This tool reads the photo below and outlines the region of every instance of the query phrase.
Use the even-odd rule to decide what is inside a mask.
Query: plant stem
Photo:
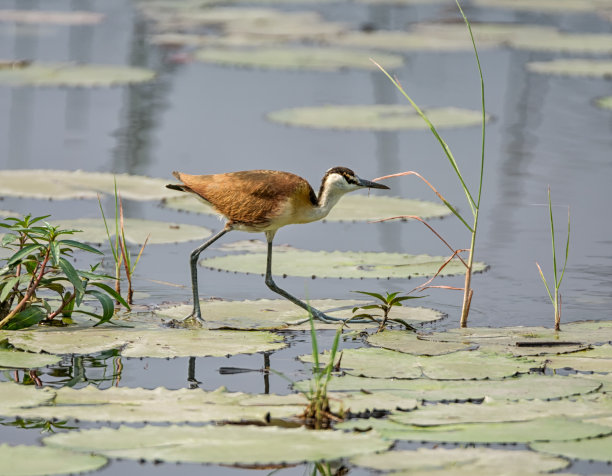
[[[46,266],[50,257],[50,246],[46,252],[45,257],[41,265],[40,273],[33,283],[29,286],[28,290],[22,299],[17,305],[5,318],[0,321],[0,328],[4,327],[14,316],[18,314],[28,301],[34,293],[44,274]]]

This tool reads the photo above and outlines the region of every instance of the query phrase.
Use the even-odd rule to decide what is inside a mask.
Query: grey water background
[[[440,147],[428,131],[372,132],[329,131],[287,127],[265,121],[265,114],[282,108],[330,104],[370,104],[406,102],[381,73],[349,70],[334,73],[269,71],[173,61],[173,52],[147,43],[150,28],[131,3],[120,0],[41,1],[29,0],[0,0],[0,8],[89,10],[106,14],[102,24],[90,26],[18,25],[0,22],[0,58],[148,66],[158,72],[157,79],[148,84],[98,89],[0,87],[0,167],[10,169],[65,169],[139,174],[170,179],[172,170],[203,174],[258,168],[287,170],[307,178],[316,190],[324,171],[335,165],[348,166],[367,179],[413,169],[432,181],[447,199],[469,215],[468,204]],[[550,280],[552,261],[545,188],[551,186],[560,248],[564,241],[567,207],[571,207],[572,231],[569,262],[562,288],[564,321],[612,318],[612,228],[609,185],[612,179],[612,113],[593,106],[594,98],[612,94],[610,80],[558,77],[529,73],[525,63],[573,55],[496,48],[480,50],[486,89],[487,111],[495,119],[487,125],[486,168],[476,258],[490,265],[490,270],[475,277],[470,326],[553,326],[553,311],[534,263],[538,260]],[[347,250],[447,254],[439,241],[419,223],[315,223],[282,228],[275,241],[310,250]],[[418,104],[424,107],[450,106],[479,109],[480,93],[473,51],[459,52],[412,52],[404,54],[406,65],[393,71]],[[146,293],[142,303],[154,306],[164,302],[187,302],[190,298],[188,254],[198,243],[153,245],[146,248],[136,273],[136,290]],[[319,11],[326,19],[383,29],[403,29],[416,22],[458,19],[453,5],[371,6],[340,2],[276,8]],[[196,359],[195,374],[201,388],[213,389],[223,385],[235,391],[289,393],[288,383],[274,375],[266,382],[260,372],[226,375],[218,371],[223,366],[261,369],[262,355]],[[531,13],[471,7],[466,0],[464,9],[471,20],[551,25],[573,32],[611,33],[612,24],[591,13]],[[408,291],[417,280],[347,280],[286,278],[278,283],[297,295],[318,298],[354,299],[353,290]],[[188,359],[125,360],[119,385],[178,388],[187,387]],[[200,295],[234,299],[275,298],[258,275],[221,273],[200,269]],[[96,201],[52,201],[4,198],[0,208],[21,213],[52,214],[54,218],[100,217]],[[480,127],[441,130],[469,183],[475,188],[480,158]],[[126,202],[126,216],[198,224],[217,230],[223,224],[214,217],[170,211],[152,202]],[[270,355],[271,366],[293,378],[306,378],[309,370],[294,359],[311,348],[308,334],[288,334],[289,348]],[[238,474],[248,470],[188,465],[175,466],[115,462],[98,473],[116,474],[213,472],[217,474]],[[457,327],[462,295],[456,291],[431,290],[419,304],[438,309],[449,316],[438,327]],[[436,200],[429,188],[412,176],[387,181],[392,196]],[[452,216],[432,223],[456,247],[467,247],[470,239],[464,227]],[[0,425],[0,441],[34,443],[40,436],[37,430],[20,430]],[[47,385],[62,385],[76,366],[68,357],[61,365],[40,375]],[[84,362],[87,379],[101,378],[110,360],[98,359],[104,364]],[[223,238],[224,242],[263,237],[235,231]],[[443,278],[439,284],[462,286],[463,278]],[[584,465],[584,472],[602,472],[607,468]],[[173,282],[180,287],[160,285],[150,280]],[[100,383],[102,388],[113,384],[113,379]],[[303,468],[283,472],[301,474]]]

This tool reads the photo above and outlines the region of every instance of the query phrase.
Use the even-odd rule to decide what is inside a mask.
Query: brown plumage
[[[307,223],[324,218],[343,195],[351,191],[366,188],[386,189],[389,187],[359,178],[352,170],[344,167],[335,167],[328,170],[322,180],[318,195],[314,191],[307,181],[292,173],[268,170],[256,170],[210,175],[191,175],[178,172],[172,173],[182,184],[167,184],[168,188],[193,194],[211,205],[228,220],[223,230],[222,230],[192,252],[190,258],[191,275],[194,306],[191,315],[202,321],[199,300],[197,277],[197,260],[201,252],[230,230],[240,230],[250,232],[265,232],[268,246],[265,282],[270,289],[311,313],[315,318],[327,321],[337,320],[311,307],[277,286],[272,277],[272,242],[276,232],[281,227],[290,224]]]
[[[317,206],[317,197],[312,188],[306,180],[296,175],[286,172],[267,170],[254,170],[210,175],[192,175],[173,171],[174,176],[185,185],[179,185],[169,184],[170,188],[192,193],[210,204],[221,214],[227,218],[230,225],[243,225],[239,228],[253,228],[253,231],[264,231],[271,226],[271,219],[280,215],[285,211],[287,206],[294,210],[304,209]]]

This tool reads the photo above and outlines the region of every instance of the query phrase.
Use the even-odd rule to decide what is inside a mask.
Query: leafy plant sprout
[[[1,246],[14,251],[0,270],[0,328],[13,330],[28,327],[43,321],[50,324],[55,323],[54,319],[61,315],[64,320],[68,319],[76,312],[92,316],[100,320],[95,325],[110,321],[115,312],[113,298],[129,309],[128,305],[113,289],[103,282],[110,277],[96,272],[99,263],[90,267],[90,271],[76,270],[68,259],[76,249],[99,255],[100,251],[84,243],[63,237],[80,231],[61,229],[44,221],[48,216],[34,217],[27,215],[21,219],[10,217],[0,224],[7,232],[2,239]],[[79,309],[87,295],[98,300],[102,307],[102,315]]]
[[[482,138],[479,182],[476,194],[472,193],[460,171],[459,166],[448,145],[442,138],[427,116],[406,92],[398,80],[392,76],[379,64],[372,60],[375,65],[381,70],[408,101],[419,115],[427,124],[442,148],[459,181],[467,199],[468,204],[472,213],[471,223],[459,213],[458,209],[452,205],[426,180],[417,173],[412,171],[389,175],[375,179],[375,181],[393,177],[408,175],[416,175],[426,182],[449,209],[461,222],[470,233],[471,239],[467,261],[463,260],[459,255],[463,250],[453,250],[453,255],[443,266],[456,256],[463,262],[466,268],[464,288],[450,288],[463,290],[463,297],[460,323],[460,327],[466,327],[473,293],[471,283],[474,258],[483,180],[484,176],[485,150],[485,128],[486,120],[484,86],[484,81],[479,57],[470,22],[465,15],[458,0],[456,0],[457,5],[467,27],[474,50],[480,81],[482,117]],[[393,217],[395,218],[416,218],[408,217]]]
[[[548,189],[548,202],[550,222],[552,248],[554,289],[552,291],[538,262],[536,264],[538,270],[554,309],[554,319],[555,325],[554,327],[556,331],[560,331],[561,308],[562,302],[561,295],[559,291],[565,271],[569,254],[570,230],[570,211],[568,206],[567,237],[565,251],[565,257],[563,266],[560,275],[558,272],[555,239],[555,234],[550,186]]]
[[[389,313],[394,306],[402,306],[402,302],[411,299],[417,299],[425,296],[419,296],[399,295],[399,292],[389,293],[387,291],[385,296],[378,293],[362,291],[354,291],[354,292],[370,296],[380,301],[374,304],[354,307],[352,310],[353,314],[353,318],[362,318],[371,319],[380,323],[377,332],[379,332],[384,329],[388,320],[398,322],[405,326],[409,330],[415,331],[415,329],[403,320],[396,318],[389,318]],[[381,316],[376,316],[370,313],[365,313],[363,312],[356,314],[359,310],[371,310],[376,309],[382,312]],[[381,317],[382,319],[376,319],[377,317]]]
[[[123,263],[128,284],[127,301],[129,305],[133,304],[133,295],[132,276],[146,246],[150,235],[146,238],[144,243],[140,249],[135,261],[132,261],[132,257],[128,246],[125,239],[124,214],[122,200],[117,188],[116,178],[114,184],[115,212],[115,243],[112,239],[99,195],[98,196],[98,201],[106,231],[115,266],[115,290],[120,296],[121,292],[121,266]]]

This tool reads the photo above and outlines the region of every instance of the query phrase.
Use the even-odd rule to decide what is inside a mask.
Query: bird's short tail
[[[187,189],[186,191],[186,186],[181,184],[166,184],[166,188],[183,192],[189,191]]]

